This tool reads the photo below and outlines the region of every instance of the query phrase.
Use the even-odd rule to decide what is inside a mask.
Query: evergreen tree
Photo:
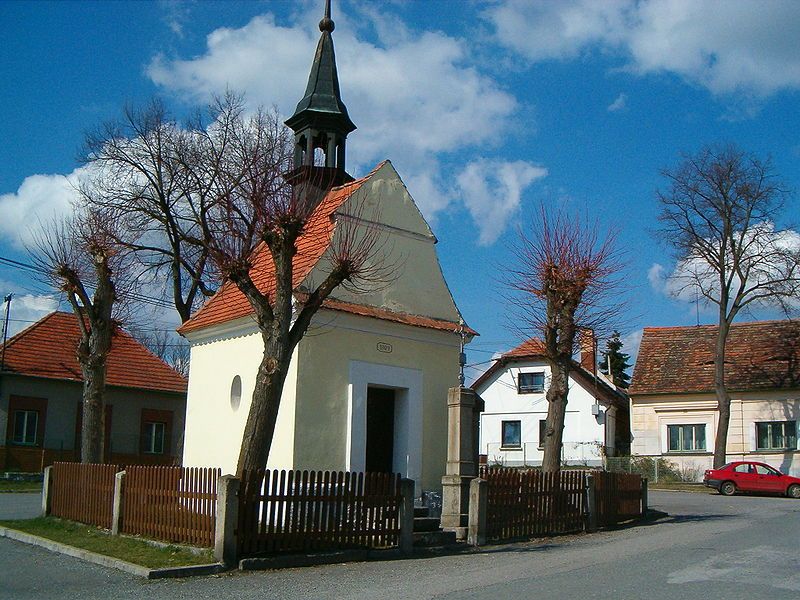
[[[611,376],[616,385],[623,388],[628,388],[630,381],[630,376],[625,371],[631,366],[629,362],[630,356],[620,351],[623,345],[620,339],[620,334],[616,329],[606,343],[606,348],[602,353],[602,358],[599,363],[599,370],[605,375],[609,376],[609,361],[610,365]]]

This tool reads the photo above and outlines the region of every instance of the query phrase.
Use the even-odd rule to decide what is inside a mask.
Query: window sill
[[[662,453],[662,456],[713,456],[714,452],[704,451],[669,451]]]
[[[750,455],[759,454],[785,454],[796,453],[800,451],[800,450],[794,448],[776,449],[772,448],[768,449],[758,449],[745,453]]]
[[[524,448],[520,445],[518,446],[501,446],[499,449],[502,451],[520,451]]]
[[[521,395],[544,394],[545,390],[543,389],[539,390],[518,390],[518,394]]]

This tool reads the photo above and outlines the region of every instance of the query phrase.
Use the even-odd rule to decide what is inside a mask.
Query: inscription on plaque
[[[382,353],[391,353],[393,349],[392,345],[388,343],[384,342],[378,342],[377,345],[377,350]]]

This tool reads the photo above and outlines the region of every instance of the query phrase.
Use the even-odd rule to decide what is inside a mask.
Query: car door
[[[756,476],[756,491],[775,493],[782,493],[784,484],[782,475],[776,470],[766,465],[755,464]]]
[[[754,466],[749,463],[739,463],[733,466],[731,476],[738,490],[743,491],[754,491],[756,486],[756,476]]]

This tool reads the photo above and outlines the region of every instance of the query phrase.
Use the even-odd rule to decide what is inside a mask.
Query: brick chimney
[[[580,354],[579,362],[581,366],[592,373],[596,373],[596,338],[593,330],[588,328],[582,328],[579,334]]]

